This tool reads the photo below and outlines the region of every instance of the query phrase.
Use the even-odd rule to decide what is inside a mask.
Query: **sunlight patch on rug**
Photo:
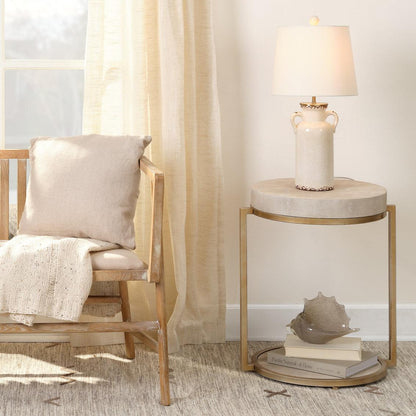
[[[83,354],[75,355],[75,357],[83,360],[87,360],[97,358],[105,358],[126,363],[129,363],[133,360],[121,357],[108,353],[95,353],[93,354]]]

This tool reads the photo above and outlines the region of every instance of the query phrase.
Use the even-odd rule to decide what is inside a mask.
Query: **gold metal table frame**
[[[343,218],[317,218],[284,216],[261,211],[251,207],[240,209],[240,355],[241,371],[254,371],[268,378],[287,383],[312,386],[333,387],[344,387],[372,383],[386,377],[387,368],[396,366],[397,360],[396,302],[396,205],[387,205],[385,212],[367,217]],[[388,276],[389,310],[389,359],[379,358],[379,365],[371,372],[364,375],[345,379],[328,379],[318,378],[311,373],[306,376],[293,376],[284,371],[274,371],[264,364],[265,360],[264,356],[271,348],[255,353],[251,361],[248,360],[247,299],[247,215],[253,215],[270,220],[298,224],[325,225],[344,225],[361,224],[381,220],[388,214],[388,253],[389,259]]]

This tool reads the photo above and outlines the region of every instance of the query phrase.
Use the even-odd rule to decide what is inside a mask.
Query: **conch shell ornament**
[[[359,328],[350,329],[349,324],[350,319],[345,312],[345,306],[337,302],[334,296],[328,297],[324,296],[321,292],[318,292],[318,296],[310,300],[305,298],[304,303],[304,310],[293,319],[289,325],[293,333],[306,342],[316,344],[324,344],[331,340],[345,335],[350,333],[359,331]]]

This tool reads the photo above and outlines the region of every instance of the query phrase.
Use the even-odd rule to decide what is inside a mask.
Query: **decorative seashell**
[[[306,342],[316,344],[324,344],[331,340],[359,330],[359,328],[349,328],[349,323],[350,319],[345,312],[345,306],[337,302],[334,296],[328,297],[324,296],[321,292],[318,292],[318,296],[310,300],[305,298],[304,306],[304,310],[293,319],[289,325],[293,333]]]

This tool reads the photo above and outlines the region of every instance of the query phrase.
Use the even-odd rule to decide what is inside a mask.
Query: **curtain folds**
[[[85,90],[84,97],[84,133],[119,134],[150,134],[153,139],[149,152],[150,158],[165,171],[165,204],[164,251],[167,294],[169,349],[175,351],[185,343],[220,342],[225,341],[225,287],[223,258],[222,171],[219,106],[217,91],[215,51],[210,0],[90,0],[87,37]],[[136,215],[137,253],[146,258],[150,191],[146,183],[142,180],[140,202]],[[155,319],[155,313],[152,308],[153,292],[139,283],[131,283],[129,288],[133,319]]]

